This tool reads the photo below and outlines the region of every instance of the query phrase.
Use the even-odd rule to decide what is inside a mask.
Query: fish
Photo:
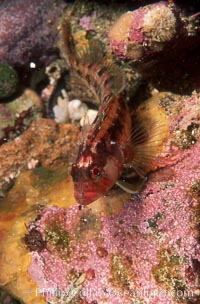
[[[130,193],[138,193],[144,185],[151,161],[155,154],[155,149],[156,145],[151,135],[156,133],[150,123],[148,129],[137,115],[135,111],[131,111],[128,105],[124,94],[125,80],[125,76],[121,69],[116,63],[108,61],[101,46],[97,40],[90,41],[88,46],[84,49],[77,51],[72,36],[69,22],[65,21],[62,28],[61,35],[62,46],[64,50],[65,57],[71,72],[71,84],[74,89],[86,91],[99,105],[98,113],[95,119],[91,125],[87,127],[87,132],[82,136],[76,159],[72,165],[71,170],[71,174],[74,185],[74,196],[79,205],[85,206],[106,195],[111,188],[115,185]]]

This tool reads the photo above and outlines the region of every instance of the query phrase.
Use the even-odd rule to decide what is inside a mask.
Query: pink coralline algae
[[[180,83],[187,79],[187,85],[194,89],[196,84],[200,82],[198,74],[198,68],[200,60],[199,56],[200,50],[199,51],[200,39],[198,21],[199,17],[199,13],[188,17],[184,16],[179,8],[175,5],[164,1],[145,6],[133,11],[128,12],[122,15],[115,23],[108,34],[111,48],[116,57],[125,59],[135,66],[147,80],[157,84],[159,90],[168,90],[172,91],[172,84],[176,78],[178,83],[177,87],[181,87]],[[176,88],[176,92],[181,90]],[[171,82],[170,84],[165,82]]]
[[[94,28],[93,20],[95,19],[96,15],[96,13],[93,13],[92,16],[85,16],[81,17],[79,21],[79,25],[87,31],[91,31],[94,30],[95,26]]]
[[[199,118],[200,108],[199,104],[200,96],[196,93],[192,97],[184,96],[171,95],[165,101],[171,117],[170,131],[174,139],[172,143],[177,148],[176,161],[150,174],[146,187],[141,194],[133,196],[131,201],[127,202],[119,213],[108,216],[99,213],[91,206],[80,211],[78,206],[73,206],[68,209],[53,207],[46,208],[41,211],[39,216],[29,227],[30,232],[34,229],[38,231],[42,239],[46,242],[43,250],[33,249],[31,253],[32,257],[32,262],[29,268],[29,272],[38,285],[38,293],[44,294],[50,303],[102,303],[119,304],[142,303],[157,304],[200,303],[200,279],[199,275],[200,263],[200,251],[198,223],[199,219],[200,189],[200,172],[199,168],[200,158]],[[175,134],[183,131],[191,132],[195,139],[186,147],[177,143]],[[177,111],[170,113],[170,107],[174,107],[178,103]]]
[[[177,7],[166,2],[159,2],[154,4],[143,7],[131,12],[128,12],[121,16],[118,21],[114,24],[109,33],[109,36],[112,49],[118,56],[124,58],[128,57],[134,59],[141,58],[153,53],[161,51],[175,40],[188,37],[193,34],[189,30],[188,24],[190,19],[184,19]],[[120,48],[122,41],[126,46],[126,48]]]
[[[4,0],[0,2],[0,16],[1,14],[0,23],[0,60],[16,66],[28,64],[31,60],[37,63],[47,63],[57,55],[58,51],[56,45],[56,39],[57,35],[56,30],[56,21],[65,5],[63,1],[47,0],[18,0],[16,1],[12,0],[8,1]]]

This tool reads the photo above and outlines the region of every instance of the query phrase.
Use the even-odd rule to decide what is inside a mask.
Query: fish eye
[[[102,169],[96,165],[94,165],[90,168],[89,173],[91,178],[94,179],[99,179],[101,177],[102,173]]]

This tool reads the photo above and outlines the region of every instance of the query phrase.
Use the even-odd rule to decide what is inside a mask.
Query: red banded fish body
[[[62,26],[61,35],[65,56],[71,71],[71,84],[74,89],[85,91],[93,100],[100,104],[97,117],[89,128],[87,135],[82,138],[78,151],[76,161],[72,164],[71,173],[74,183],[74,196],[78,203],[84,205],[88,205],[100,197],[105,195],[116,183],[126,191],[133,193],[137,192],[143,182],[138,185],[131,185],[124,180],[119,178],[126,172],[136,174],[142,177],[145,175],[147,165],[149,161],[151,153],[145,149],[145,143],[149,137],[148,133],[139,121],[135,115],[132,115],[123,95],[122,92],[124,88],[125,78],[120,68],[113,63],[108,62],[105,57],[102,49],[97,41],[92,41],[88,47],[81,51],[76,51],[69,24],[66,20]]]
[[[131,117],[128,108],[121,95],[113,97],[113,100],[108,103],[105,108],[103,103],[99,109],[98,115],[93,123],[89,132],[86,138],[79,148],[79,152],[76,161],[72,166],[71,173],[74,181],[75,197],[80,204],[87,205],[107,193],[110,188],[114,185],[119,178],[123,170],[125,159],[124,148],[127,144],[127,140],[130,136],[131,128]]]

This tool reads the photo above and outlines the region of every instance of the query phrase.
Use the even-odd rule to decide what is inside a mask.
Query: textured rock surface
[[[57,35],[56,30],[56,20],[61,13],[65,3],[61,1],[50,0],[16,0],[18,1],[10,0],[2,0],[0,6],[0,16],[1,14],[0,25],[1,30],[0,33],[0,60],[15,66],[27,65],[31,61],[38,63],[48,63],[55,54],[57,54],[56,43],[55,45]]]
[[[42,293],[46,294],[48,298],[55,298],[49,303],[65,303],[69,289],[76,294],[76,279],[85,273],[84,281],[79,286],[79,291],[84,296],[87,304],[94,300],[103,304],[105,300],[110,303],[130,303],[131,299],[145,303],[186,303],[190,300],[198,304],[199,286],[198,272],[200,260],[200,247],[198,243],[197,212],[199,201],[195,196],[195,185],[199,184],[200,174],[196,169],[200,160],[198,156],[200,147],[199,141],[185,156],[184,160],[171,168],[171,178],[169,172],[160,171],[160,177],[167,180],[149,182],[144,192],[125,205],[124,209],[119,214],[109,217],[102,217],[87,210],[82,213],[75,207],[68,209],[48,208],[40,214],[42,218],[34,224],[48,242],[47,248],[40,252],[32,252],[32,263],[29,269],[30,274],[38,283]],[[59,299],[57,288],[65,295],[65,299]],[[91,279],[87,274],[91,268],[95,274]],[[50,292],[54,292],[57,297],[51,296]],[[62,273],[56,270],[62,268]]]
[[[18,136],[29,127],[32,121],[37,119],[42,116],[43,105],[38,95],[34,91],[26,89],[23,94],[14,100],[10,102],[0,104],[0,145],[8,141],[12,140]]]
[[[16,91],[18,82],[18,77],[16,71],[10,66],[6,64],[2,63],[0,63],[0,99],[5,98],[10,96]]]
[[[192,23],[187,26],[178,10],[162,2],[136,11],[137,17],[131,31],[132,36],[136,38],[140,57],[133,57],[150,87],[152,83],[165,88],[175,88],[171,85],[176,84],[176,92],[187,92],[188,95],[151,91],[153,97],[145,103],[143,87],[136,86],[140,91],[140,105],[137,110],[144,108],[144,112],[139,112],[147,124],[145,113],[157,121],[162,120],[164,125],[169,127],[169,132],[160,124],[159,140],[167,137],[163,151],[152,167],[145,187],[140,194],[131,197],[115,187],[104,197],[82,210],[76,205],[73,195],[73,184],[69,175],[71,155],[78,150],[74,145],[78,140],[78,129],[73,125],[60,125],[51,120],[42,119],[32,123],[28,130],[11,142],[3,144],[0,148],[0,174],[1,196],[5,196],[0,203],[0,284],[27,304],[45,304],[47,299],[52,304],[76,303],[145,304],[198,304],[200,300],[200,265],[199,228],[200,193],[200,96],[198,92],[198,72],[195,77],[195,68],[199,67],[198,54],[198,38]],[[116,18],[119,11],[114,12],[109,6],[101,16],[100,5],[94,15],[85,5],[76,18],[83,31],[77,33],[78,46],[83,46],[80,36],[85,38],[89,32],[96,33],[99,38]],[[124,17],[124,34],[128,33],[133,20],[130,13]],[[28,63],[19,52],[19,65]],[[14,3],[12,7],[31,2],[19,0]],[[5,7],[10,11],[11,7],[4,0],[0,7]],[[145,28],[146,35],[144,42],[140,30]],[[182,50],[185,42],[188,43],[183,55]],[[160,106],[166,111],[165,115],[159,110]],[[187,40],[176,40],[176,35]],[[33,22],[38,21],[33,12]],[[126,69],[126,63],[121,62],[122,67]],[[41,5],[37,0],[31,3]],[[190,30],[191,40],[187,39]],[[136,85],[132,78],[131,86]],[[144,27],[140,28],[141,21]],[[85,19],[84,16],[93,18]],[[41,2],[47,4],[46,0]]]
[[[48,298],[50,303],[62,303],[83,298],[87,304],[96,301],[100,303],[108,302],[114,304],[136,302],[158,304],[199,302],[199,279],[200,252],[198,224],[199,217],[198,210],[200,201],[199,194],[199,187],[200,173],[198,169],[200,160],[199,122],[200,98],[198,94],[191,97],[174,95],[164,93],[159,102],[167,109],[170,120],[170,131],[171,149],[176,151],[176,156],[171,165],[162,164],[162,168],[151,174],[146,187],[142,193],[136,196],[116,213],[114,203],[112,205],[110,216],[104,212],[99,212],[97,204],[109,204],[110,198],[98,201],[81,211],[76,205],[67,209],[55,207],[46,208],[39,214],[39,218],[29,226],[29,236],[35,228],[41,234],[41,238],[47,242],[43,248],[34,248],[28,243],[29,249],[32,253],[32,262],[29,269],[29,273],[38,283],[39,287],[38,292]],[[176,140],[182,132],[188,133],[181,144]],[[62,273],[56,270],[62,268]]]
[[[23,169],[30,169],[38,164],[45,167],[53,166],[71,157],[74,144],[78,136],[77,129],[71,125],[57,125],[53,120],[40,119],[40,120],[33,122],[29,129],[13,141],[5,144],[0,147],[0,180],[1,190],[7,189],[12,182],[12,181]]]
[[[168,90],[178,92],[190,92],[199,86],[200,80],[198,74],[198,68],[200,63],[199,48],[200,43],[199,26],[199,14],[189,17],[185,17],[177,6],[162,1],[157,3],[145,6],[133,11],[128,12],[122,15],[113,26],[109,33],[110,44],[113,52],[116,56],[132,63],[136,69],[140,71],[144,78],[153,83],[160,90]]]
[[[148,56],[163,50],[170,45],[174,45],[175,41],[181,39],[184,43],[186,39],[189,42],[192,36],[197,36],[200,30],[195,25],[195,20],[198,21],[198,15],[187,18],[182,15],[180,9],[176,6],[163,1],[160,2],[142,7],[134,11],[130,11],[122,15],[113,26],[109,32],[110,42],[113,51],[118,57],[127,58],[134,60],[143,59]]]

